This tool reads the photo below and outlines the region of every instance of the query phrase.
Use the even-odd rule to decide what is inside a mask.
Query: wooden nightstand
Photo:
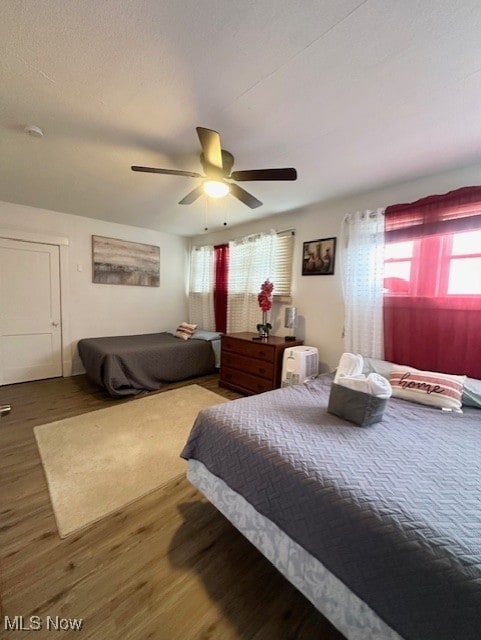
[[[244,332],[224,335],[221,339],[221,347],[220,376],[219,385],[246,394],[255,394],[274,389],[280,387],[282,370],[283,355],[285,348],[302,345],[304,341],[285,341],[284,337],[271,336],[267,339],[253,340],[257,333]]]

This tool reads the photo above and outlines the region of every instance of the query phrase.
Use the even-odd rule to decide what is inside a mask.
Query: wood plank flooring
[[[0,638],[7,640],[35,638],[76,638],[92,640],[344,640],[342,636],[272,566],[239,532],[183,478],[176,480],[64,541],[58,535],[41,463],[33,433],[34,426],[127,401],[112,399],[91,384],[84,375],[0,387],[0,403],[12,403],[12,413],[0,421]],[[239,395],[219,387],[217,374],[167,386],[163,390],[194,382],[231,399]],[[83,619],[81,631],[64,629],[69,619]],[[16,616],[23,616],[24,631],[9,628]]]

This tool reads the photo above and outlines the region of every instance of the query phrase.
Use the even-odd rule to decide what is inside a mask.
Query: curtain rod
[[[269,233],[274,233],[279,236],[288,234],[295,235],[295,229],[288,229],[280,231],[276,231],[273,229],[269,232],[260,232],[244,236],[240,236],[236,238],[234,238],[229,241],[248,240],[259,238],[263,235],[269,235]]]
[[[245,236],[241,236],[230,239],[224,242],[216,243],[217,244],[227,244],[230,242],[235,242],[241,240],[250,240],[258,238],[263,234],[267,234],[269,232],[260,232],[258,233],[252,234]],[[277,235],[283,235],[290,234],[295,237],[295,229],[284,229],[286,230],[277,231],[271,230]],[[205,245],[193,245],[192,249],[199,249],[205,247],[216,246],[213,244],[207,244]]]

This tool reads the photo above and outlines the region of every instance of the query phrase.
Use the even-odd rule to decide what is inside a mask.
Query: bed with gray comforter
[[[159,389],[164,384],[215,372],[215,357],[211,341],[200,339],[182,340],[167,332],[150,334],[89,338],[80,340],[78,344],[79,355],[89,377],[97,384],[105,389],[111,396],[121,397]]]
[[[481,633],[481,410],[467,407],[462,414],[446,413],[430,407],[390,398],[381,423],[360,428],[326,412],[332,377],[322,376],[311,382],[225,403],[200,412],[181,456],[201,462],[211,474],[219,478],[312,555],[374,611],[392,629],[404,640],[477,640]]]

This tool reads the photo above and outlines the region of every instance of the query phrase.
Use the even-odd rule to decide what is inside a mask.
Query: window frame
[[[274,232],[277,237],[277,241],[283,245],[281,249],[276,251],[274,261],[276,264],[276,272],[270,275],[260,277],[259,283],[251,293],[257,296],[261,284],[268,276],[279,290],[279,280],[288,284],[288,289],[282,286],[282,291],[278,293],[275,287],[272,298],[274,302],[289,303],[292,301],[293,272],[294,266],[295,238],[295,231],[291,229],[284,231]],[[192,245],[190,253],[190,260],[189,281],[188,290],[189,294],[205,294],[213,291],[215,278],[214,273],[214,246],[208,245]],[[212,261],[211,270],[206,278],[207,271],[206,266],[206,257],[203,252],[211,252],[212,254],[208,259]],[[202,256],[202,276],[200,275],[199,262],[195,261],[194,254],[199,251]],[[255,234],[245,239],[254,243],[261,235]],[[202,290],[198,290],[194,285],[201,279],[204,286]],[[206,283],[210,283],[210,288],[206,288]],[[281,255],[284,259],[280,260]],[[281,272],[283,277],[280,277]]]
[[[389,264],[410,262],[411,267],[408,292],[384,291],[384,297],[415,297],[452,299],[469,297],[474,298],[481,298],[481,293],[448,293],[451,262],[453,260],[476,258],[481,258],[481,250],[473,253],[453,253],[454,237],[464,232],[426,236],[412,240],[413,244],[413,251],[411,257],[393,258],[385,258],[384,263]],[[418,278],[422,265],[427,265],[427,274],[426,270],[423,278]],[[390,244],[400,244],[405,241],[388,243]],[[427,255],[431,256],[428,260]],[[436,259],[432,260],[433,255]]]

